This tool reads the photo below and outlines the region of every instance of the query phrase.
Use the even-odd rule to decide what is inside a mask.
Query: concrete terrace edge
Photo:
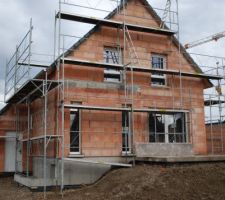
[[[156,157],[158,156],[152,157],[137,157],[136,160],[138,162],[144,162],[161,163],[190,163],[213,162],[225,162],[225,155],[209,155],[201,156],[195,155],[197,156],[189,156],[177,157],[173,156],[163,157]]]

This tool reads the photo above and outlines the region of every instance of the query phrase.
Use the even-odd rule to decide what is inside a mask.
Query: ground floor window
[[[74,109],[70,111],[70,152],[72,153],[79,154],[80,152],[80,114],[79,110]]]
[[[149,125],[150,137],[149,141],[153,143],[186,143],[187,141],[187,137],[186,118],[186,114],[184,113],[168,113],[152,112],[150,113],[149,114]]]
[[[122,112],[122,152],[125,153],[131,153],[131,142],[130,125],[130,117],[129,112]]]

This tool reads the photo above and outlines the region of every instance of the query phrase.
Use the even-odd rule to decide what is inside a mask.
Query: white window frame
[[[120,50],[119,52],[119,49],[115,47],[105,47],[104,50],[104,62],[110,64],[121,64],[122,56],[121,56],[122,54]],[[121,83],[122,80],[121,71],[117,70],[109,69],[104,69],[104,82]],[[111,61],[107,62],[106,53],[106,51],[110,51],[116,53],[117,53],[117,57],[118,61],[112,62],[114,61],[110,62]],[[109,75],[120,77],[118,78],[110,78],[106,76],[111,76]]]
[[[159,54],[154,53],[154,54],[151,55],[151,68],[154,69],[166,69],[167,67],[167,57],[165,55]],[[151,80],[154,79],[158,79],[160,82],[160,80],[164,81],[164,84],[160,85],[162,84],[157,84],[151,81],[151,85],[153,86],[160,87],[165,87],[167,84],[166,75],[164,74],[160,75],[156,73],[153,72],[151,76]],[[163,67],[161,68],[157,68],[153,67],[153,57],[155,58],[159,58],[163,59]]]

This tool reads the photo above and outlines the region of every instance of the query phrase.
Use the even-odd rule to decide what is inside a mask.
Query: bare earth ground
[[[187,165],[168,167],[145,165],[137,165],[136,167],[129,169],[120,169],[112,171],[94,185],[90,186],[85,186],[79,189],[65,190],[63,199],[68,200],[105,200],[109,199],[126,200],[147,199],[152,200],[225,200],[225,163],[217,163],[212,164]],[[43,199],[43,193],[33,192],[24,187],[19,186],[13,182],[12,178],[0,178],[0,200],[29,200],[34,199],[36,200]],[[61,195],[57,192],[47,192],[47,199],[54,200],[62,199]]]

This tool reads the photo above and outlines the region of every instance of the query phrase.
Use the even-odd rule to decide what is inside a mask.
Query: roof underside
[[[34,101],[34,100],[43,96],[43,87],[45,83],[45,81],[43,80],[29,80],[9,99],[5,102],[10,104],[21,103],[26,103],[27,98],[29,101],[30,102]],[[49,91],[53,89],[59,85],[60,84],[56,81],[47,81],[47,87],[48,91]]]

